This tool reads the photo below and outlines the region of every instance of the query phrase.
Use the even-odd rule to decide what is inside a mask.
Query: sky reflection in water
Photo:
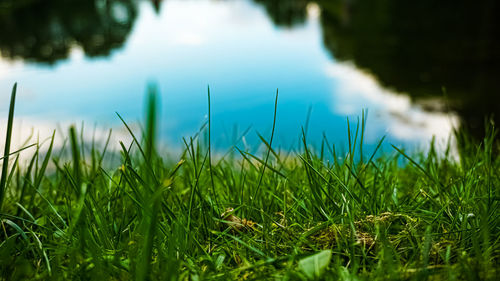
[[[50,66],[0,59],[0,100],[7,101],[14,81],[19,83],[16,113],[18,128],[17,138],[21,139],[28,134],[34,125],[42,137],[50,135],[57,122],[63,129],[68,124],[85,122],[90,134],[95,123],[101,128],[122,128],[115,111],[131,122],[142,119],[144,96],[148,83],[155,83],[160,91],[162,104],[161,135],[166,142],[179,146],[181,136],[192,136],[207,119],[207,85],[210,85],[212,97],[213,139],[216,147],[225,148],[234,143],[235,135],[251,128],[245,140],[250,144],[258,142],[257,131],[268,137],[272,124],[275,91],[279,89],[278,115],[275,144],[283,148],[296,146],[309,109],[312,109],[307,138],[318,145],[324,132],[331,143],[343,144],[347,142],[346,116],[355,122],[363,109],[368,109],[368,122],[365,137],[367,143],[374,145],[383,135],[387,135],[389,143],[411,146],[427,143],[434,134],[442,140],[448,137],[457,118],[450,114],[425,112],[411,102],[407,96],[394,93],[380,85],[376,79],[347,62],[336,62],[323,47],[318,6],[309,5],[306,24],[291,29],[275,27],[261,6],[245,1],[165,1],[160,14],[156,14],[149,3],[140,3],[137,21],[123,48],[115,51],[107,58],[86,58],[81,50],[73,48],[69,59]],[[3,101],[0,105],[1,120],[0,128],[4,133],[8,103]]]

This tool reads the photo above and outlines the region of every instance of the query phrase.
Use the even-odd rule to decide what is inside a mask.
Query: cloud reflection
[[[428,140],[434,136],[439,139],[447,139],[458,125],[459,119],[454,113],[428,112],[412,102],[409,96],[400,93],[396,93],[386,88],[382,87],[376,79],[368,73],[356,68],[353,64],[336,62],[327,65],[326,69],[326,73],[331,77],[337,81],[335,86],[332,104],[333,111],[337,114],[348,115],[359,114],[363,108],[368,108],[372,112],[371,117],[371,123],[383,123],[388,133],[398,139],[416,141],[423,141]]]

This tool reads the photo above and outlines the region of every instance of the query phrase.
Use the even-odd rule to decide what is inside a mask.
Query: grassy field
[[[464,134],[459,134],[458,158],[446,151],[439,153],[431,146],[430,151],[408,154],[400,149],[381,155],[373,151],[363,151],[364,118],[354,127],[349,128],[347,153],[341,155],[325,140],[318,148],[311,148],[304,137],[302,146],[291,152],[272,150],[272,135],[262,137],[262,148],[256,155],[237,149],[224,156],[211,154],[210,124],[197,136],[185,139],[185,149],[178,159],[164,158],[155,141],[155,93],[149,96],[149,113],[142,132],[129,131],[135,140],[131,143],[120,143],[121,151],[108,151],[105,144],[83,144],[75,127],[70,127],[66,147],[55,150],[53,140],[21,152],[9,151],[11,130],[7,129],[6,148],[4,152],[0,185],[1,234],[0,243],[0,280],[269,280],[497,280],[500,255],[500,220],[499,215],[500,159],[496,153],[500,150],[492,125],[482,143],[473,142]],[[21,164],[19,155],[31,154],[27,164]],[[10,108],[13,114],[15,88]],[[12,113],[7,127],[12,128]]]

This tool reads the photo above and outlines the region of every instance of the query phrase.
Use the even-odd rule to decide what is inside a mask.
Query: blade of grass
[[[4,155],[2,167],[2,172],[0,180],[0,211],[1,211],[6,190],[7,186],[7,181],[6,183],[7,178],[9,157],[7,157],[10,153],[10,147],[12,134],[12,130],[14,114],[14,110],[15,102],[17,87],[17,83],[15,83],[13,87],[11,97],[9,111],[7,127],[5,146],[4,151]]]
[[[23,151],[32,147],[36,146],[36,143],[34,143],[29,145],[12,152],[11,151],[9,155],[5,155],[1,157],[0,156],[0,160],[4,160],[6,158],[10,157],[19,153]]]
[[[208,93],[208,154],[209,170],[211,185],[212,195],[214,198],[217,209],[221,208],[220,207],[217,196],[215,190],[215,186],[214,182],[213,173],[211,145],[211,101],[210,88],[209,86],[207,87]],[[218,212],[219,214],[219,210],[215,210]]]
[[[270,154],[274,136],[276,121],[277,112],[278,96],[278,89],[276,90],[275,103],[274,109],[273,124],[269,144],[266,156],[262,170],[260,174],[259,180],[255,191],[252,197],[251,196],[251,200],[254,200],[258,194],[258,193],[260,189],[267,164]]]

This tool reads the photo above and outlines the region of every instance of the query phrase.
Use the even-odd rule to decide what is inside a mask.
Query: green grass
[[[7,145],[4,153],[0,188],[1,196],[0,280],[244,280],[267,279],[300,280],[496,280],[500,255],[500,225],[499,210],[500,163],[496,133],[492,125],[481,143],[473,142],[464,134],[459,135],[459,160],[446,153],[438,153],[432,144],[430,151],[408,154],[400,149],[381,155],[363,150],[364,115],[357,128],[349,128],[348,152],[343,156],[325,139],[319,148],[309,147],[304,134],[303,145],[294,152],[273,150],[272,135],[262,137],[262,150],[257,155],[238,149],[221,157],[211,152],[209,130],[184,140],[185,148],[178,159],[164,158],[156,143],[156,95],[152,87],[148,101],[148,115],[143,132],[134,132],[119,115],[134,141],[120,144],[121,152],[108,151],[108,144],[82,143],[74,126],[69,129],[68,145],[57,151],[53,148],[54,138],[42,148],[11,153]],[[20,164],[19,153],[32,155],[26,164]],[[6,144],[10,142],[11,130],[8,130]],[[119,163],[111,159],[119,152]],[[9,113],[9,125],[14,116]]]

